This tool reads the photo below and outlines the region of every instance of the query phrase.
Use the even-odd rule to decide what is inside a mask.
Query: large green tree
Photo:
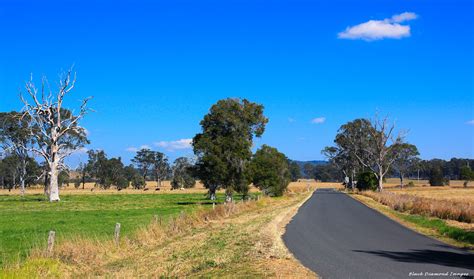
[[[232,99],[230,98],[219,101],[211,107],[209,112],[200,123],[203,131],[195,136],[192,143],[194,152],[197,157],[196,170],[197,175],[209,192],[211,199],[215,199],[216,190],[220,187],[226,188],[227,200],[232,200],[232,194],[234,190],[245,194],[248,190],[248,179],[246,171],[252,155],[251,149],[253,144],[253,137],[259,137],[263,134],[268,120],[263,114],[264,106],[251,102],[245,99]]]
[[[0,113],[0,148],[7,154],[11,154],[17,159],[18,165],[17,167],[18,171],[18,177],[22,196],[25,192],[25,186],[28,174],[27,171],[29,162],[31,162],[29,151],[34,143],[34,139],[30,131],[27,119],[22,117],[22,114],[13,111],[8,113]]]
[[[265,145],[263,145],[255,154],[252,159],[250,166],[250,174],[252,183],[262,191],[265,195],[274,196],[282,196],[291,180],[291,175],[288,160],[284,154],[280,152],[275,148]]]
[[[384,178],[391,168],[398,155],[398,151],[397,147],[404,143],[400,132],[395,136],[395,125],[389,122],[387,118],[380,119],[377,115],[374,120],[370,121],[366,119],[357,119],[342,126],[339,130],[335,140],[336,146],[333,159],[334,162],[338,158],[343,158],[342,162],[348,162],[352,169],[354,170],[355,165],[353,165],[354,159],[363,168],[372,171],[377,178],[378,182],[377,190],[382,191]]]
[[[144,148],[140,149],[132,160],[132,161],[142,174],[144,180],[146,181],[147,176],[151,170],[156,160],[155,154],[156,153],[151,150],[147,148]]]

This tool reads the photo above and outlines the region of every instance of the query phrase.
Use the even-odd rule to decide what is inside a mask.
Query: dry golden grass
[[[53,256],[47,256],[44,251],[38,250],[24,263],[4,272],[6,276],[19,277],[26,266],[30,268],[28,274],[34,277],[109,277],[124,278],[147,277],[231,277],[264,278],[272,277],[285,278],[311,278],[317,276],[298,263],[286,249],[281,239],[286,224],[296,212],[297,208],[309,197],[311,192],[307,192],[307,184],[293,183],[290,187],[287,196],[280,198],[262,198],[258,201],[245,202],[217,206],[214,210],[202,209],[186,215],[182,214],[166,223],[159,219],[153,220],[149,226],[136,232],[133,236],[121,239],[120,244],[117,248],[112,240],[106,242],[80,238],[62,242],[56,247]],[[312,190],[323,185],[311,184]],[[44,265],[52,267],[46,269]]]
[[[441,219],[452,220],[460,222],[471,223],[474,221],[474,203],[469,199],[450,199],[447,197],[444,199],[434,199],[430,197],[430,195],[423,196],[412,194],[400,193],[401,191],[396,192],[392,190],[393,191],[375,192],[369,191],[361,192],[361,194],[369,197],[397,211],[403,212],[407,212],[411,214],[416,214],[431,217],[436,217]],[[415,192],[417,190],[411,190],[411,192]],[[438,189],[438,191],[444,191],[439,189]],[[431,191],[432,194],[435,190]],[[465,193],[469,193],[466,190]]]
[[[428,186],[430,187],[410,187],[401,189],[399,188],[393,188],[387,189],[388,191],[399,194],[405,194],[434,199],[437,200],[447,200],[459,202],[474,203],[474,187],[458,187],[452,186],[434,187]]]
[[[60,194],[73,195],[107,194],[148,194],[193,193],[206,193],[207,190],[199,180],[194,188],[179,190],[172,190],[170,183],[170,181],[163,181],[159,191],[156,191],[157,183],[149,181],[147,183],[146,190],[138,190],[129,188],[119,191],[113,187],[109,189],[101,189],[97,187],[94,187],[94,183],[86,183],[84,189],[82,189],[82,185],[78,190],[71,185],[60,188]],[[309,184],[310,189],[315,189],[316,187],[325,188],[342,188],[343,186],[339,183],[315,182],[317,181],[311,180],[306,181],[302,180],[298,182],[291,182],[288,187],[288,192],[306,190]],[[31,187],[26,190],[26,194],[43,194],[43,187]],[[14,189],[10,191],[4,189],[0,189],[0,195],[20,195],[20,189]],[[250,190],[251,193],[260,192],[257,188],[251,185]],[[223,193],[225,191],[221,189],[217,192]]]
[[[399,178],[388,178],[384,184],[384,188],[389,188],[400,187],[400,182]],[[412,182],[415,186],[430,186],[429,181],[427,180],[406,179],[405,179],[404,181],[405,187],[408,183]],[[461,180],[451,180],[449,184],[451,184],[448,186],[455,187],[463,187],[465,181]],[[472,181],[468,183],[468,186],[474,186],[474,182]]]

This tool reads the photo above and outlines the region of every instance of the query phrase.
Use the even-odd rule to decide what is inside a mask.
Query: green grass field
[[[0,266],[8,263],[17,261],[25,257],[32,248],[45,246],[49,230],[56,230],[57,241],[76,236],[84,236],[94,238],[113,238],[115,223],[120,222],[122,227],[121,235],[128,235],[137,229],[150,223],[155,214],[165,219],[171,216],[190,211],[202,206],[212,206],[203,193],[194,194],[135,194],[131,195],[121,194],[86,195],[62,195],[60,203],[48,203],[43,195],[28,195],[24,198],[17,196],[0,196]]]

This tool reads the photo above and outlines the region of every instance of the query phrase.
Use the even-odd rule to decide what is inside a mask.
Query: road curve
[[[410,230],[381,214],[346,195],[331,189],[318,189],[313,195],[299,210],[287,227],[283,239],[289,249],[301,263],[324,278],[455,278],[462,277],[455,273],[474,275],[474,254],[450,246]]]

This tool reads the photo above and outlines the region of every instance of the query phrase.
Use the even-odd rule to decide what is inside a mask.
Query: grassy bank
[[[10,195],[0,197],[0,266],[25,258],[30,250],[35,247],[42,248],[46,243],[49,230],[55,230],[59,242],[72,238],[108,239],[112,237],[115,223],[121,223],[123,236],[129,235],[150,223],[154,215],[167,219],[183,212],[189,212],[201,207],[208,207],[212,206],[203,193],[184,194],[180,193],[159,195],[142,194],[126,195],[122,194],[86,195],[63,195],[60,203],[48,203],[42,194],[28,195],[23,198]],[[220,195],[220,201],[224,198]]]
[[[386,215],[390,218],[422,234],[435,238],[452,245],[459,247],[470,249],[474,249],[474,231],[468,229],[464,229],[447,223],[447,221],[434,217],[430,217],[404,212],[400,212],[375,200],[369,195],[352,194],[351,196],[362,202],[368,206]]]
[[[287,251],[280,237],[286,224],[302,202],[310,195],[306,193],[293,193],[285,197],[272,199],[266,198],[256,201],[217,206],[215,210],[209,209],[201,209],[174,217],[163,223],[153,222],[122,239],[118,247],[110,240],[103,241],[78,238],[72,241],[65,241],[57,246],[53,256],[47,257],[39,249],[22,264],[3,271],[3,276],[16,277],[26,276],[31,277],[118,277],[123,278],[140,277],[219,277],[223,276],[260,278],[277,277],[309,278],[316,276],[300,265]]]

